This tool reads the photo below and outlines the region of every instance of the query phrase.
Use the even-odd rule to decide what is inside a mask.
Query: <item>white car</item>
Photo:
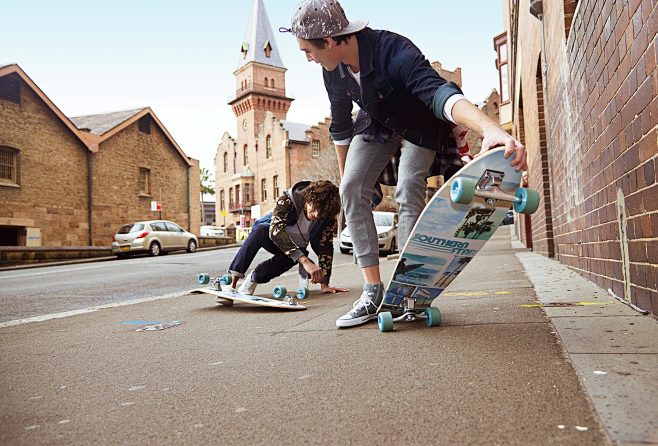
[[[200,236],[213,237],[217,236],[221,237],[225,235],[225,231],[224,228],[216,226],[205,225],[200,227]]]
[[[373,212],[378,238],[379,249],[380,253],[391,254],[397,250],[397,214],[393,212],[382,212],[376,211]],[[339,245],[341,253],[347,254],[351,251],[353,247],[349,228],[345,227],[340,235]]]
[[[158,221],[141,221],[122,225],[112,239],[112,253],[123,259],[135,253],[146,253],[150,256],[158,256],[166,252],[183,249],[190,253],[194,253],[199,245],[197,236],[185,230],[176,224],[170,221],[156,220]]]

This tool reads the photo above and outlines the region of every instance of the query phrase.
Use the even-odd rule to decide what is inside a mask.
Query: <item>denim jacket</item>
[[[332,138],[336,141],[347,139],[361,133],[366,140],[385,141],[393,132],[415,144],[449,156],[448,138],[451,131],[450,122],[444,117],[443,110],[446,102],[451,95],[462,93],[457,85],[440,77],[417,47],[408,39],[392,32],[367,28],[355,34],[358,42],[361,88],[349,73],[346,65],[341,64],[333,71],[323,70],[324,82],[330,100],[332,120],[330,131]],[[361,108],[354,123],[352,121],[352,100]]]

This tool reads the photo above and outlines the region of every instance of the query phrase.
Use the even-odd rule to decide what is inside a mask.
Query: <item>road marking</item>
[[[477,297],[495,295],[507,295],[512,293],[508,291],[497,291],[495,292],[451,292],[443,293],[442,296],[447,297],[460,297],[458,296],[467,297]]]
[[[76,310],[50,314],[21,319],[14,320],[0,323],[0,329],[35,322],[41,322],[49,320],[62,318],[84,314],[94,312],[100,310],[120,307],[164,299],[179,297],[189,294],[189,291],[183,291],[164,295],[125,301],[118,302]]]
[[[566,307],[583,306],[606,305],[614,303],[615,302],[597,302],[586,301],[582,302],[549,302],[545,303],[525,304],[519,306],[523,308],[550,307]]]
[[[49,267],[45,266],[42,268],[52,268],[51,270],[36,272],[28,272],[6,276],[0,275],[0,279],[5,279],[18,278],[60,273],[81,271],[104,268],[118,267],[133,264],[140,264],[147,263],[150,265],[160,265],[171,260],[159,257],[157,259],[151,258],[145,258],[131,259],[134,261],[109,261],[105,262],[101,265],[82,267],[78,267],[59,269],[54,265]],[[194,259],[212,256],[215,252],[211,251],[207,253],[194,254]],[[189,264],[193,264],[191,261]]]

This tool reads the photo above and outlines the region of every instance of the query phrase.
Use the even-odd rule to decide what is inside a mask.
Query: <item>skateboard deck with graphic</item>
[[[388,283],[378,313],[378,325],[382,332],[393,330],[394,322],[424,319],[428,326],[439,325],[441,318],[440,310],[431,304],[464,269],[481,249],[501,223],[511,206],[516,212],[529,214],[535,211],[539,202],[539,194],[533,190],[520,188],[521,172],[517,172],[504,157],[504,147],[489,151],[464,166],[435,193],[419,217],[407,241],[399,255],[394,273]]]
[[[298,303],[295,298],[288,292],[286,288],[278,286],[274,288],[273,295],[274,298],[270,298],[254,295],[243,294],[228,286],[230,276],[224,276],[221,278],[212,278],[207,274],[198,274],[197,281],[201,284],[210,284],[210,286],[191,290],[189,294],[208,294],[216,296],[217,302],[221,304],[231,306],[236,302],[266,307],[288,310],[306,310],[305,306]],[[300,288],[296,290],[296,299],[304,299],[308,294],[308,289],[304,288]]]

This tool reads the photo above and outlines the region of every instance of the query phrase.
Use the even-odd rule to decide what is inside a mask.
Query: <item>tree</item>
[[[203,167],[200,170],[200,182],[201,202],[202,222],[205,223],[204,195],[208,194],[212,196],[215,196],[214,180],[210,171],[207,168]]]

